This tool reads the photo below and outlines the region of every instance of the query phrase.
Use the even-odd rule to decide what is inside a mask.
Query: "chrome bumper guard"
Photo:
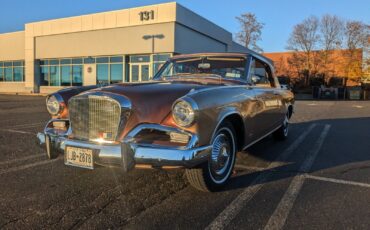
[[[51,120],[46,127],[43,133],[38,133],[37,136],[39,145],[46,147],[47,151],[56,151],[63,154],[67,146],[86,148],[93,150],[95,164],[106,166],[115,166],[122,167],[124,171],[128,171],[135,167],[136,164],[152,165],[152,167],[175,166],[190,168],[194,167],[205,161],[209,158],[212,148],[209,144],[209,146],[195,147],[197,143],[198,139],[196,135],[188,133],[190,137],[190,141],[186,146],[172,147],[157,145],[136,143],[133,137],[143,129],[155,129],[173,132],[184,133],[184,131],[175,128],[152,124],[144,124],[139,126],[133,130],[125,137],[123,141],[118,144],[102,143],[69,139],[70,130],[63,133],[52,128],[48,128]]]

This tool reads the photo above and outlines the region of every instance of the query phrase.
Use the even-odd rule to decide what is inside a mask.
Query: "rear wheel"
[[[276,130],[273,134],[274,138],[277,140],[284,140],[288,137],[289,129],[289,111],[285,116],[284,120],[280,128]]]
[[[205,163],[198,168],[190,169],[186,169],[186,175],[188,180],[191,185],[199,190],[206,191],[216,191],[221,189],[228,181],[232,172],[234,166],[237,148],[236,147],[236,141],[234,128],[230,122],[223,122],[220,126],[212,139],[212,149],[210,159]]]

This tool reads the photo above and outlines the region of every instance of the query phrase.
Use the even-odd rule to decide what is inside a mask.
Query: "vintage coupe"
[[[243,150],[270,134],[279,139],[285,139],[288,134],[288,121],[293,112],[294,97],[292,93],[281,88],[275,76],[271,62],[263,56],[251,52],[249,53],[207,53],[183,55],[176,56],[168,60],[150,82],[116,84],[103,87],[89,86],[64,89],[48,96],[46,100],[47,108],[52,118],[47,124],[43,132],[38,134],[38,141],[46,147],[48,158],[53,159],[63,152],[65,165],[94,169],[98,165],[120,167],[125,173],[134,168],[157,168],[166,169],[184,167],[187,178],[191,185],[203,191],[216,191],[226,184],[232,173],[237,152]]]

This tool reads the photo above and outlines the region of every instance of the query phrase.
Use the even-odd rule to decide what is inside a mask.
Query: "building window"
[[[24,63],[23,59],[22,61],[17,60],[19,61],[12,61],[0,62],[0,81],[15,82],[23,82],[24,80]]]
[[[97,64],[97,80],[97,84],[108,84],[109,80],[109,73],[108,64]]]
[[[3,69],[5,70],[4,71],[5,81],[13,81],[13,72],[12,67],[7,67]]]
[[[24,73],[24,67],[16,66],[18,67],[14,67],[13,69],[14,73],[13,71],[14,76],[13,80],[18,82],[22,82],[23,81]]]
[[[60,81],[59,66],[58,66],[53,65],[49,67],[50,79],[50,86],[60,86]]]
[[[44,86],[47,85],[45,86],[49,85],[49,66],[41,66],[41,74],[40,85]]]
[[[50,59],[40,60],[40,86],[79,86],[83,85],[83,69],[84,64],[96,64],[96,80],[97,84],[109,84],[118,83],[123,81],[124,71],[124,56],[105,56],[103,57],[90,57],[72,58],[54,59]]]
[[[113,56],[109,57],[96,57],[95,60],[96,60],[97,84],[111,84],[123,82],[123,78],[124,62],[123,56]]]
[[[61,66],[61,85],[64,86],[70,86],[71,84],[72,69],[70,65],[65,65]]]
[[[0,67],[0,82],[3,81],[4,81],[4,69],[1,65]]]
[[[130,61],[131,63],[135,63],[150,62],[150,55],[133,55],[135,56],[130,56]]]
[[[111,75],[110,83],[112,84],[122,82],[123,72],[123,65],[121,64],[110,64],[110,77]]]
[[[83,81],[83,71],[82,58],[75,58],[73,59],[58,59],[40,60],[40,85],[43,86],[81,86]]]
[[[83,84],[83,66],[81,65],[72,65],[72,86],[82,86]]]
[[[87,64],[94,64],[95,62],[95,58],[89,57],[88,58],[84,58],[84,63]]]
[[[135,82],[139,81],[139,66],[137,65],[131,65],[131,82]]]

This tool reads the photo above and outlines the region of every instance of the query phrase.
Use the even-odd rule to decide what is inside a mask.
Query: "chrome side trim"
[[[138,164],[148,164],[159,167],[162,166],[182,166],[188,168],[190,168],[208,160],[212,147],[213,146],[205,146],[192,149],[183,150],[167,148],[162,148],[146,146],[142,146],[133,144],[130,146],[135,154],[135,162]]]
[[[270,135],[282,126],[283,125],[279,125],[279,126],[263,136],[254,141],[242,148],[242,150],[244,150],[248,148],[256,143]]]
[[[189,96],[199,93],[208,91],[221,89],[236,88],[245,88],[243,87],[248,86],[248,82],[244,81],[241,81],[245,83],[246,84],[241,85],[225,85],[212,87],[200,89],[194,90],[189,91],[186,95],[190,95]]]

